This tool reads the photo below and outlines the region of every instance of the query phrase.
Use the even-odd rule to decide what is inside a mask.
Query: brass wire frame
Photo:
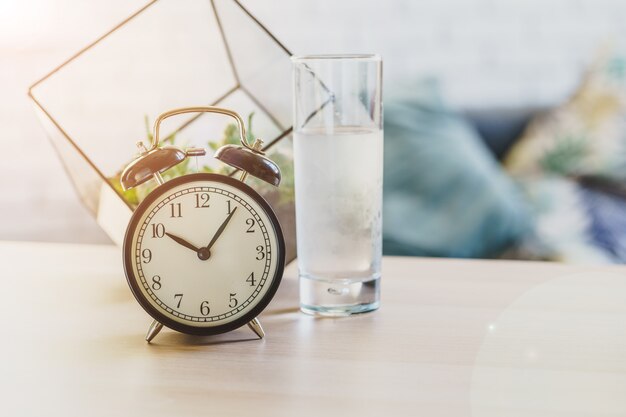
[[[29,97],[40,111],[47,117],[63,136],[88,164],[128,207],[133,210],[131,206],[116,189],[112,186],[110,182],[87,155],[81,149],[60,124],[34,95],[33,89],[103,40],[129,22],[136,18],[160,0],[152,0],[115,26],[110,30],[80,50],[29,87],[28,92]],[[285,128],[249,90],[242,85],[233,60],[231,50],[224,31],[214,0],[210,0],[213,13],[216,20],[227,55],[230,67],[236,81],[236,85],[214,101],[208,104],[213,107],[240,88],[272,121],[282,133],[270,141],[263,149],[264,152],[292,132],[292,127]],[[293,55],[270,31],[237,0],[231,0],[236,5],[266,34],[289,56]],[[189,118],[172,132],[177,133],[184,129],[198,119],[204,113],[200,113]],[[66,173],[71,177],[69,170],[57,147],[53,144]],[[77,188],[76,184],[72,181],[74,187],[79,195],[81,194]],[[228,175],[232,176],[239,171],[235,170]]]

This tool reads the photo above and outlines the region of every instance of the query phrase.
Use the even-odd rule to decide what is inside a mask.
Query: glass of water
[[[293,57],[294,107],[293,121],[297,243],[301,310],[306,313],[336,316],[370,311],[379,308],[382,247],[382,193],[383,159],[382,102],[382,61],[378,55],[319,55]]]

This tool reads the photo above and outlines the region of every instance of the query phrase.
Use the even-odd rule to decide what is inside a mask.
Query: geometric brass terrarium
[[[150,190],[139,188],[131,193],[124,192],[119,185],[120,170],[136,155],[136,143],[142,139],[147,145],[151,141],[150,125],[160,113],[176,107],[212,105],[232,109],[247,119],[249,133],[264,140],[267,156],[279,164],[284,180],[278,189],[258,181],[252,184],[268,201],[278,216],[284,231],[288,260],[295,258],[295,236],[291,126],[290,52],[236,0],[153,0],[31,86],[29,93],[46,131],[82,201],[115,243],[121,243],[131,212]],[[213,150],[225,143],[233,142],[239,137],[229,119],[209,114],[178,116],[162,124],[162,143],[207,148],[209,156],[172,169],[171,176],[198,171],[217,171],[228,174],[234,174],[211,157]]]

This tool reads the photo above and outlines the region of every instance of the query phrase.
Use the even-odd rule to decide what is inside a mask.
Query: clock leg
[[[265,335],[265,333],[258,318],[254,318],[254,319],[247,323],[248,327],[256,334],[262,339]]]
[[[146,335],[146,341],[149,342],[160,332],[163,327],[163,324],[155,320],[154,320],[150,326]]]

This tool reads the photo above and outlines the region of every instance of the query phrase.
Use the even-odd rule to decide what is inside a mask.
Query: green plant
[[[269,199],[273,199],[276,204],[285,204],[293,201],[293,189],[294,185],[293,166],[291,158],[277,149],[266,156],[277,163],[281,170],[282,176],[281,186],[277,188],[254,178],[250,180],[254,188]],[[151,181],[133,189],[124,191],[121,186],[120,181],[122,169],[113,176],[109,178],[109,182],[122,198],[134,209],[155,187]],[[227,144],[240,144],[239,130],[237,124],[231,123],[226,126],[221,140],[207,140],[207,147],[214,151]],[[190,165],[190,158],[161,174],[166,181],[179,176],[188,174],[195,171]],[[216,169],[206,164],[198,168],[199,172],[217,173],[228,176],[232,171],[231,167],[223,165]],[[251,144],[254,140],[255,136],[252,129],[254,111],[247,116],[247,125],[246,140]],[[159,146],[168,145],[184,147],[185,144],[177,143],[176,131],[160,141]],[[146,142],[151,145],[153,138],[149,117],[145,116],[144,121],[146,132]]]

